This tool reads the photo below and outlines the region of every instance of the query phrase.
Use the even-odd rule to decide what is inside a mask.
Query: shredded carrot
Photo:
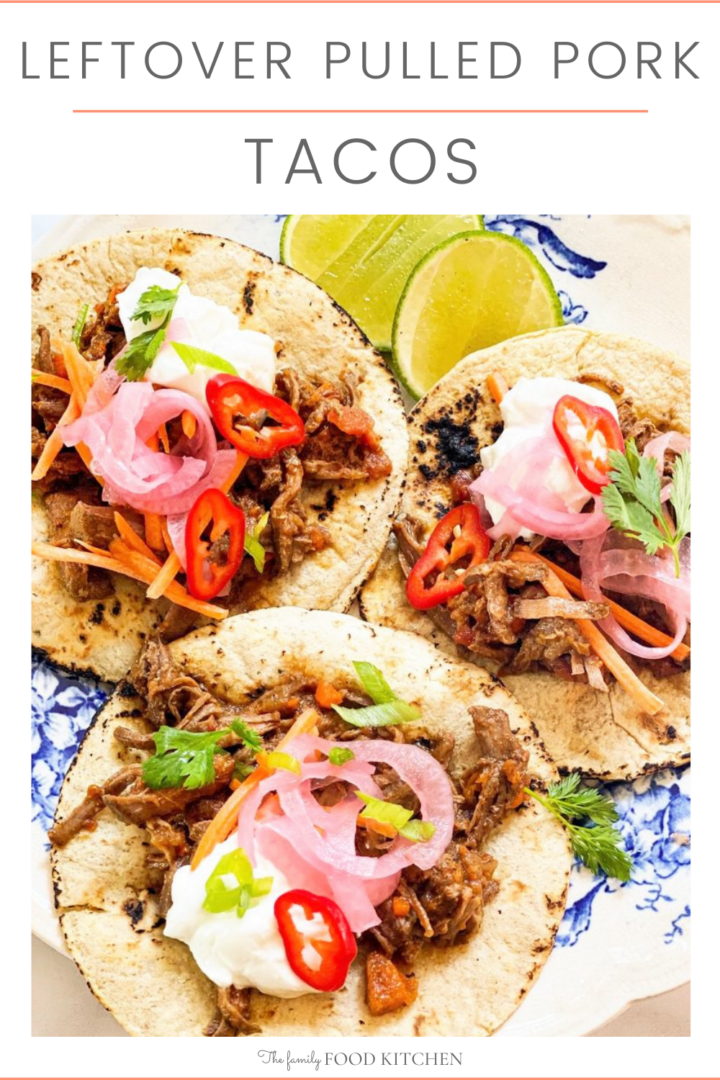
[[[220,489],[227,495],[241,474],[248,460],[248,455],[238,451],[233,469],[225,482]]]
[[[663,647],[671,643],[672,638],[628,611],[619,604],[606,598],[612,613],[620,625],[643,641],[653,646]],[[581,580],[538,553],[535,556],[551,569],[572,594],[580,598],[584,598],[584,594]],[[684,661],[690,654],[690,648],[681,642],[671,655],[680,662]]]
[[[196,432],[197,422],[193,413],[187,410],[182,413],[181,422],[183,432],[188,439],[192,439]]]
[[[160,521],[160,527],[164,545],[167,551],[171,553],[175,550],[169,532],[167,524],[167,519],[165,516],[161,516]]]
[[[508,384],[503,375],[497,373],[493,373],[487,377],[486,383],[489,391],[495,402],[499,405],[509,390]]]
[[[114,516],[115,523],[120,536],[128,546],[134,549],[157,562],[160,565],[156,555],[147,544],[142,539],[120,512],[115,511]]]
[[[334,705],[341,703],[344,695],[331,684],[322,680],[318,682],[315,694],[316,701],[322,708],[330,708]]]
[[[181,562],[176,552],[172,551],[159,571],[149,584],[150,586],[146,593],[147,599],[157,599],[161,596],[166,594],[168,589],[182,568]]]
[[[162,518],[161,523],[161,529],[165,545],[169,553],[168,557],[160,569],[148,583],[149,587],[146,593],[147,599],[157,599],[164,595],[172,600],[171,590],[183,588],[173,580],[182,569],[182,564],[178,555],[174,550],[167,528],[166,519]],[[234,468],[222,488],[225,492],[229,491],[242,471],[248,459],[247,455],[238,452]],[[190,606],[187,602],[184,606]]]
[[[92,554],[104,557],[108,557],[108,549],[102,548],[91,544],[85,541],[80,538],[76,538],[74,542],[80,545],[84,549]]]
[[[398,834],[397,828],[388,822],[382,822],[375,819],[359,816],[357,820],[357,826],[368,830],[387,838],[395,838]]]
[[[159,514],[153,513],[145,513],[144,516],[146,541],[150,548],[156,551],[162,551],[164,547],[161,519]]]
[[[92,455],[88,447],[83,443],[77,443],[75,449],[83,461],[89,471],[92,473],[91,464],[92,464]],[[95,472],[93,474],[96,480],[102,485],[103,481]]]
[[[44,476],[62,448],[62,442],[56,428],[80,415],[82,408],[79,403],[74,413],[67,419],[63,416],[47,442],[32,478],[40,479]],[[56,375],[46,373],[33,368],[32,371],[34,383],[49,386],[67,393],[74,395],[75,402],[84,404],[83,396],[74,392],[73,386],[70,380]],[[91,471],[92,455],[85,444],[79,443],[75,448],[89,471]],[[45,454],[47,455],[45,471],[36,476],[37,469]],[[62,369],[67,370],[66,366],[63,360]],[[88,363],[81,357],[84,364]],[[92,384],[92,377],[88,387]],[[101,484],[100,479],[96,477]]]
[[[81,410],[84,408],[88,394],[96,375],[96,370],[80,353],[74,343],[63,341],[53,341],[53,347],[59,347],[63,357],[68,378]]]
[[[32,554],[55,561],[79,563],[94,566],[127,576],[149,584],[156,575],[157,564],[123,545],[122,559],[104,554],[100,554],[101,549],[91,552],[58,547],[39,541],[32,543]],[[165,595],[174,603],[216,620],[224,619],[228,614],[228,610],[194,599],[178,584],[173,582]]]
[[[156,580],[158,564],[157,560],[148,558],[130,548],[122,541],[113,541],[110,546],[111,553],[125,565],[136,571],[138,579],[150,584]],[[165,589],[163,595],[172,602],[212,619],[224,619],[229,613],[226,609],[192,597],[186,589],[178,583],[172,580]]]
[[[166,424],[163,422],[158,430],[158,437],[159,441],[162,446],[165,453],[169,454],[169,442]]]
[[[38,369],[32,368],[32,379],[33,385],[42,385],[54,388],[69,394],[73,391],[69,380],[53,374],[44,372]]]
[[[52,354],[52,360],[55,371],[56,374],[62,377],[67,377],[67,372],[64,360],[61,354],[57,349],[57,341],[54,345],[54,350]]]
[[[599,658],[640,708],[651,715],[655,715],[664,708],[664,703],[647,688],[601,632],[592,620],[578,619],[575,624]],[[549,595],[565,599],[571,599],[571,594],[554,571],[547,567],[548,571],[542,583]],[[510,558],[517,562],[539,562],[538,556],[526,551],[516,550],[511,553]]]
[[[64,445],[60,429],[77,418],[81,414],[77,399],[72,393],[67,406],[55,428],[48,438],[38,459],[31,475],[31,480],[39,480],[45,477]]]
[[[256,785],[270,774],[269,770],[259,763],[255,770],[236,788],[206,829],[197,847],[191,863],[191,868],[195,870],[200,863],[215,847],[229,836],[236,825],[241,804]],[[300,735],[308,733],[315,728],[319,717],[315,709],[308,709],[303,711],[274,749],[279,752],[294,739]]]
[[[404,898],[399,896],[394,896],[392,902],[392,908],[393,914],[397,917],[402,917],[408,915],[411,909],[409,901]]]

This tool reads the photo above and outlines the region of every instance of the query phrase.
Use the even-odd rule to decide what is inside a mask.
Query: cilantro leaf
[[[608,453],[611,465],[610,482],[603,488],[602,499],[604,512],[613,527],[643,544],[648,554],[653,555],[667,547],[674,555],[676,575],[680,577],[679,545],[690,530],[690,457],[686,450],[676,459],[673,469],[673,481],[670,503],[675,513],[675,525],[668,519],[661,498],[661,480],[656,459],[640,457],[634,439],[626,442],[625,453],[613,450]]]
[[[206,733],[193,733],[162,726],[153,736],[157,752],[143,763],[142,774],[147,786],[154,789],[177,787],[196,789],[212,783],[215,778],[214,758],[219,742],[228,731],[224,730]]]
[[[143,763],[142,776],[148,787],[155,789],[178,787],[193,789],[212,783],[215,778],[214,757],[216,753],[224,753],[224,749],[218,744],[231,732],[238,736],[245,746],[254,752],[262,750],[262,741],[259,735],[239,718],[235,718],[230,727],[211,732],[187,732],[163,725],[152,737],[157,751]]]
[[[618,819],[618,814],[611,796],[595,788],[580,788],[580,775],[576,773],[550,785],[546,796],[527,787],[523,790],[559,819],[568,832],[573,852],[595,874],[602,872],[621,881],[629,881],[632,868],[632,860],[623,846],[623,837],[614,824]],[[591,824],[576,824],[577,820],[593,822]]]
[[[233,720],[231,726],[231,730],[240,737],[244,744],[250,749],[256,752],[260,751],[263,745],[262,740],[258,733],[252,730],[252,728],[238,717]]]
[[[174,290],[163,289],[156,285],[152,286],[142,294],[131,320],[141,320],[145,326],[154,319],[163,317],[161,324],[153,329],[146,330],[129,341],[125,350],[116,360],[116,370],[130,381],[136,381],[142,379],[151,366],[165,340],[179,292],[181,281]]]
[[[132,321],[141,320],[146,326],[154,319],[160,317],[164,318],[172,314],[182,282],[178,282],[177,286],[173,289],[166,289],[156,285],[151,286],[141,294],[138,304],[131,318]]]

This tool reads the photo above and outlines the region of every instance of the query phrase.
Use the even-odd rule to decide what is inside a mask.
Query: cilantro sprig
[[[600,872],[624,882],[629,881],[632,868],[632,860],[624,848],[622,836],[614,824],[618,819],[617,809],[611,797],[595,788],[580,788],[580,773],[574,773],[550,785],[545,795],[526,787],[524,791],[560,820],[568,832],[573,852],[595,874]],[[592,824],[577,824],[584,821]]]
[[[676,458],[673,468],[672,488],[669,502],[674,511],[675,521],[674,526],[665,513],[661,498],[661,480],[656,459],[641,457],[633,439],[626,443],[625,454],[611,449],[609,457],[612,468],[610,474],[611,482],[604,487],[602,496],[604,512],[613,527],[643,544],[648,554],[654,555],[666,546],[673,553],[676,575],[680,576],[679,546],[690,531],[690,506],[691,494],[689,453],[685,450]]]
[[[212,783],[215,778],[214,755],[225,750],[218,745],[226,735],[233,733],[252,751],[256,752],[262,749],[262,741],[259,735],[237,717],[229,727],[210,732],[188,732],[163,725],[152,737],[157,751],[143,763],[142,776],[148,787],[155,789],[183,787],[189,789],[196,789]]]
[[[131,321],[140,321],[145,325],[158,318],[162,319],[161,324],[155,328],[142,332],[130,341],[126,349],[116,362],[117,371],[131,381],[141,380],[151,366],[165,340],[182,282],[173,289],[165,289],[157,285],[153,285],[142,293],[135,311],[131,317]]]

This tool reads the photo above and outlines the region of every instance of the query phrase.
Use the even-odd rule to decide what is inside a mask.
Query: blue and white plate
[[[668,771],[610,787],[620,813],[620,827],[635,864],[631,882],[624,884],[596,877],[578,865],[573,869],[567,907],[554,950],[533,991],[500,1032],[499,1036],[577,1036],[593,1031],[633,1001],[674,988],[690,978],[690,770]],[[606,217],[539,215],[485,215],[486,227],[518,237],[533,248],[558,288],[567,322],[651,340],[659,346],[689,356],[689,220],[681,217]],[[32,663],[32,774],[33,932],[60,951],[64,949],[54,912],[46,838],[65,771],[109,688],[88,679],[71,677],[46,663]],[[135,227],[177,226],[226,235],[277,257],[283,215],[225,217],[192,216],[36,218],[33,222],[36,258],[82,241]]]

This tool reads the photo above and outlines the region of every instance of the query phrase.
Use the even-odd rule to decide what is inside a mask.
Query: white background
[[[27,619],[27,580],[17,573],[17,521],[26,521],[26,490],[13,451],[25,443],[25,364],[30,213],[355,211],[465,211],[468,205],[595,213],[690,213],[693,218],[693,331],[696,470],[696,571],[707,585],[696,598],[694,714],[696,718],[695,903],[696,949],[693,1040],[625,1040],[618,1053],[555,1041],[422,1040],[422,1049],[462,1049],[463,1070],[413,1068],[414,1075],[515,1076],[716,1076],[717,858],[716,830],[718,713],[714,666],[716,573],[709,561],[717,503],[717,194],[718,12],[716,4],[256,4],[25,4],[0,6],[0,97],[4,112],[3,331],[5,385],[6,483],[4,549],[5,773],[8,803],[24,806],[27,777],[12,756],[25,760],[26,636],[16,623]],[[5,1076],[271,1076],[273,1070],[257,1069],[254,1040],[210,1044],[201,1040],[168,1055],[166,1043],[122,1040],[100,1059],[82,1040],[29,1039],[29,962],[24,928],[27,836],[8,819],[4,832],[3,1011]],[[523,51],[522,75],[503,83],[486,80],[486,65],[478,63],[478,82],[362,82],[350,65],[328,86],[317,63],[317,44],[329,39],[403,42],[422,48],[433,38],[450,52],[458,40],[513,40]],[[73,63],[70,81],[20,81],[20,41],[44,51],[50,38],[77,43],[86,40],[174,40],[189,48],[182,80],[116,79],[109,67],[96,64],[83,84]],[[582,49],[611,38],[633,50],[638,40],[701,42],[692,57],[701,79],[635,81],[631,71],[611,82],[595,79],[578,62],[567,79],[552,82],[552,43],[554,39],[575,40]],[[77,116],[72,108],[236,108],[240,107],[649,108],[648,115],[358,116]],[[193,77],[189,54],[193,38],[206,52],[220,40],[288,40],[298,58],[292,83]],[[438,149],[438,171],[427,184],[408,186],[393,180],[386,165],[389,147],[407,136],[423,137]],[[378,147],[378,178],[364,187],[347,187],[331,175],[334,146],[350,136],[368,138]],[[448,183],[439,150],[452,137],[469,137],[477,144],[478,178],[470,189]],[[320,187],[308,176],[283,183],[299,136],[309,139],[324,181]],[[241,141],[252,136],[276,139],[263,186],[255,186],[253,163]],[[369,1049],[369,1040],[342,1039],[342,1050]],[[391,1049],[418,1049],[418,1040],[392,1040]],[[593,993],[578,971],[578,993]],[[342,1076],[372,1075],[372,1071],[345,1069]],[[381,1075],[409,1075],[402,1067]]]

